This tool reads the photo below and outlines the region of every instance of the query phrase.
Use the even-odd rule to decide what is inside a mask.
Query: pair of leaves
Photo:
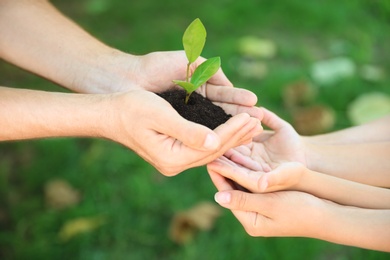
[[[189,66],[198,59],[202,51],[205,44],[207,35],[206,30],[199,18],[197,18],[189,25],[184,34],[182,39],[184,48],[188,61],[187,69],[189,72]],[[207,60],[197,67],[192,76],[190,81],[188,78],[189,76],[188,74],[186,81],[174,80],[174,83],[182,87],[186,90],[187,94],[187,98],[194,91],[209,80],[217,71],[221,64],[220,57],[215,57]]]
[[[188,82],[186,81],[174,80],[174,83],[184,88],[187,92],[187,93],[191,93],[197,89],[199,87],[208,81],[217,71],[220,67],[221,64],[220,57],[215,57],[209,59],[204,62],[198,67],[197,67],[192,76],[190,81]]]

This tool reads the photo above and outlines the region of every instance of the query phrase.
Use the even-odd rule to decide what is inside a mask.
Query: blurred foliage
[[[103,140],[79,139],[49,139],[18,142],[5,142],[0,144],[0,259],[222,259],[236,259],[244,257],[250,259],[388,259],[388,254],[338,245],[306,238],[253,238],[248,236],[233,216],[226,209],[210,231],[200,232],[189,244],[177,245],[168,238],[169,223],[176,212],[189,208],[201,201],[212,201],[215,190],[204,167],[189,170],[173,178],[165,178],[135,154],[119,145]],[[336,111],[333,130],[351,126],[347,113],[350,102],[365,93],[378,92],[389,94],[390,45],[390,4],[387,0],[313,1],[285,0],[281,1],[224,0],[172,1],[143,0],[139,1],[101,0],[54,0],[55,5],[93,35],[110,45],[125,51],[140,55],[150,52],[182,49],[181,37],[188,23],[198,16],[208,29],[207,45],[202,55],[206,57],[221,56],[224,71],[235,85],[255,91],[259,98],[258,104],[267,107],[291,122],[292,117],[282,98],[283,88],[296,82],[306,81],[316,90],[315,98],[310,101],[312,105],[322,104]],[[264,39],[276,46],[276,53],[270,58],[258,57],[250,62],[263,69],[261,77],[251,77],[241,73],[238,64],[249,59],[240,53],[239,42],[244,36]],[[339,57],[347,57],[357,69],[352,76],[341,78],[326,87],[314,82],[309,71],[316,62]],[[81,202],[73,207],[60,210],[47,207],[44,193],[45,185],[53,179],[66,179],[81,195]],[[1,85],[25,88],[66,91],[54,84],[0,61]],[[61,227],[75,219],[101,217],[105,220],[103,225],[89,232],[81,233],[64,242],[58,238]],[[384,75],[374,80],[362,77],[360,69],[368,65],[380,68]]]

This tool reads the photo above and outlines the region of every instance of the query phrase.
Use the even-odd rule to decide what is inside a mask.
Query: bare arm
[[[385,117],[384,117],[362,125],[356,126],[341,130],[330,133],[314,136],[309,137],[305,137],[308,142],[314,143],[322,145],[339,145],[359,143],[377,142],[390,141],[390,115]]]
[[[185,79],[187,59],[184,51],[154,52],[139,56],[128,54],[108,46],[95,38],[61,13],[46,0],[0,0],[0,57],[16,65],[57,83],[75,92],[84,93],[110,93],[141,89],[153,92],[162,92],[175,86],[172,79]],[[199,90],[204,96],[219,104],[229,113],[234,115],[245,112],[255,117],[262,118],[262,114],[259,108],[253,106],[257,103],[257,96],[246,89],[234,88],[220,68],[215,75],[205,84]],[[206,59],[199,57],[193,65],[198,66]],[[182,137],[178,138],[183,141]]]
[[[218,127],[214,131],[204,126],[185,120],[166,102],[154,94],[143,90],[136,90],[127,92],[110,94],[80,94],[58,93],[0,87],[0,141],[52,137],[100,137],[109,139],[119,143],[133,150],[165,175],[174,175],[186,169],[206,164],[222,155],[228,149],[249,141],[262,130],[259,121],[245,113],[234,116],[224,124]],[[187,136],[187,145],[177,140],[173,135],[180,134]],[[198,139],[193,137],[200,133],[207,138]],[[157,110],[158,118],[165,124],[160,124],[155,120]],[[180,129],[176,128],[180,124]]]
[[[246,167],[251,164],[241,165],[236,163],[226,158],[221,158],[208,165],[208,169],[225,177],[234,181],[252,192],[258,193],[271,192],[286,190],[292,190],[306,192],[318,197],[336,202],[344,205],[353,206],[376,209],[390,209],[390,190],[385,188],[381,188],[355,182],[309,170],[300,163],[292,162],[283,163],[274,169],[268,172],[252,170]]]
[[[109,93],[119,89],[125,75],[131,72],[131,62],[135,60],[134,56],[122,53],[105,45],[86,32],[72,21],[63,15],[46,0],[0,0],[0,57],[16,65],[48,79],[77,92],[86,93]]]
[[[336,145],[318,144],[308,144],[306,152],[307,166],[312,170],[325,173],[337,177],[353,181],[381,187],[390,187],[390,141],[382,141],[380,142],[375,142],[343,144]]]
[[[390,209],[390,190],[385,188],[381,188],[355,182],[313,171],[306,168],[301,164],[297,163],[284,163],[273,171],[260,175],[258,187],[267,187],[262,190],[258,190],[254,192],[268,192],[282,190],[294,190],[309,193],[317,197],[329,200],[344,205],[376,209]]]
[[[104,133],[104,124],[108,117],[107,104],[107,99],[102,95],[92,95],[74,94],[58,93],[21,89],[16,89],[0,87],[0,141],[52,137],[102,137]]]
[[[235,149],[247,157],[261,164],[263,168],[267,167],[272,169],[282,162],[301,162],[311,170],[358,182],[381,187],[390,187],[390,116],[380,119],[364,125],[350,128],[336,132],[318,136],[306,137],[299,136],[292,126],[267,109],[263,109],[264,118],[261,122],[273,130],[262,133],[248,146]]]
[[[284,191],[262,194],[250,193],[234,190],[233,186],[222,176],[212,171],[209,171],[211,179],[219,191],[215,196],[216,201],[222,206],[232,210],[233,213],[243,226],[248,234],[252,236],[275,237],[309,237],[324,240],[335,243],[363,248],[390,252],[390,210],[366,209],[339,205],[323,199],[318,198],[310,194],[294,191]]]

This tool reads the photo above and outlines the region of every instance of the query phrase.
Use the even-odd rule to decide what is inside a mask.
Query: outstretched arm
[[[356,126],[333,132],[314,136],[306,137],[308,142],[324,145],[340,145],[362,143],[382,142],[386,142],[390,141],[390,115],[384,117],[367,123],[362,125]]]
[[[254,139],[252,143],[246,146],[236,148],[235,151],[258,163],[263,169],[268,168],[272,169],[282,162],[299,162],[303,164],[311,170],[328,174],[337,177],[375,186],[384,187],[390,187],[390,147],[389,134],[390,116],[365,125],[364,125],[317,137],[309,137],[299,136],[292,126],[267,109],[262,108],[264,117],[262,121],[263,125],[268,126],[273,131],[265,131]],[[335,137],[338,143],[334,144],[325,136]],[[231,157],[229,153],[226,156]],[[345,138],[345,142],[341,141]]]
[[[48,79],[77,92],[86,93],[106,93],[118,91],[127,68],[127,73],[131,72],[133,56],[122,53],[105,45],[89,34],[72,21],[63,15],[46,0],[0,0],[0,53],[0,57],[18,66]]]
[[[52,137],[97,137],[106,138],[117,142],[133,150],[165,175],[174,175],[186,169],[206,164],[222,155],[225,151],[233,147],[250,141],[252,137],[262,131],[258,120],[246,114],[236,115],[213,131],[204,126],[187,121],[174,111],[172,107],[154,94],[146,91],[136,90],[128,92],[109,94],[78,94],[58,93],[0,87],[0,141]],[[179,134],[187,137],[186,145],[172,136]],[[160,125],[155,117],[158,110],[158,118],[165,123]],[[191,137],[200,134],[206,139],[197,139]]]
[[[309,237],[324,240],[335,243],[370,249],[390,252],[390,210],[366,209],[339,205],[323,199],[320,199],[310,194],[294,191],[285,191],[262,194],[255,194],[234,190],[231,184],[222,176],[210,170],[210,175],[213,182],[219,191],[215,196],[216,201],[222,206],[232,210],[233,213],[243,226],[248,234],[252,236],[277,237]]]
[[[238,164],[226,158],[222,157],[213,162],[208,165],[208,170],[219,174],[234,181],[254,193],[262,193],[286,190],[292,190],[306,192],[320,198],[330,200],[340,204],[365,208],[382,209],[390,209],[390,190],[350,181],[310,170],[305,167],[300,163],[293,162],[283,163],[269,172],[252,170],[248,168],[249,164],[243,165]]]
[[[84,93],[110,93],[141,89],[153,92],[161,92],[175,86],[171,80],[185,78],[187,61],[184,51],[155,52],[139,56],[129,54],[108,46],[91,35],[61,13],[46,0],[0,0],[0,57],[18,66],[50,80],[75,92]],[[259,108],[253,107],[257,101],[256,95],[246,89],[234,88],[221,69],[199,90],[200,92],[214,102],[218,103],[229,113],[234,115],[244,112],[261,119],[262,115]],[[192,65],[199,66],[205,59],[201,57]]]

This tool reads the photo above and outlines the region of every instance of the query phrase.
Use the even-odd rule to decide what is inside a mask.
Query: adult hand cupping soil
[[[213,131],[206,127],[186,120],[179,115],[167,102],[156,95],[147,91],[139,90],[113,95],[108,107],[110,122],[105,123],[104,136],[131,148],[165,175],[174,175],[186,169],[206,164],[219,157],[229,149],[248,142],[262,131],[261,122],[245,113],[237,115]]]
[[[187,60],[184,51],[168,51],[166,52],[154,52],[141,56],[129,56],[128,59],[133,64],[128,71],[128,73],[120,87],[124,91],[138,87],[156,93],[160,93],[174,87],[173,79],[180,79],[184,80],[186,76],[186,68]],[[239,113],[247,113],[262,120],[262,112],[259,107],[255,107],[257,100],[257,96],[250,91],[245,89],[235,88],[220,68],[215,75],[205,84],[196,91],[223,108],[229,114],[235,115]],[[193,65],[194,68],[206,60],[201,56]]]
[[[0,1],[2,5],[0,12],[0,57],[13,64],[52,81],[75,92],[87,94],[52,93],[40,91],[20,90],[0,87],[0,103],[8,110],[0,114],[0,119],[7,127],[0,130],[0,140],[14,140],[51,137],[70,136],[103,137],[114,140],[134,150],[164,174],[173,175],[185,169],[207,163],[221,155],[228,149],[248,141],[255,135],[259,133],[262,114],[259,108],[254,107],[257,101],[256,95],[246,90],[233,88],[221,69],[200,89],[201,93],[220,105],[233,115],[243,112],[248,113],[243,115],[238,115],[213,131],[197,124],[191,123],[180,117],[167,102],[151,92],[161,92],[175,86],[172,80],[185,78],[187,62],[183,51],[157,52],[139,56],[128,54],[110,47],[96,39],[72,21],[63,15],[47,1]],[[199,58],[193,65],[197,66],[205,60]],[[247,114],[257,118],[250,118]]]

